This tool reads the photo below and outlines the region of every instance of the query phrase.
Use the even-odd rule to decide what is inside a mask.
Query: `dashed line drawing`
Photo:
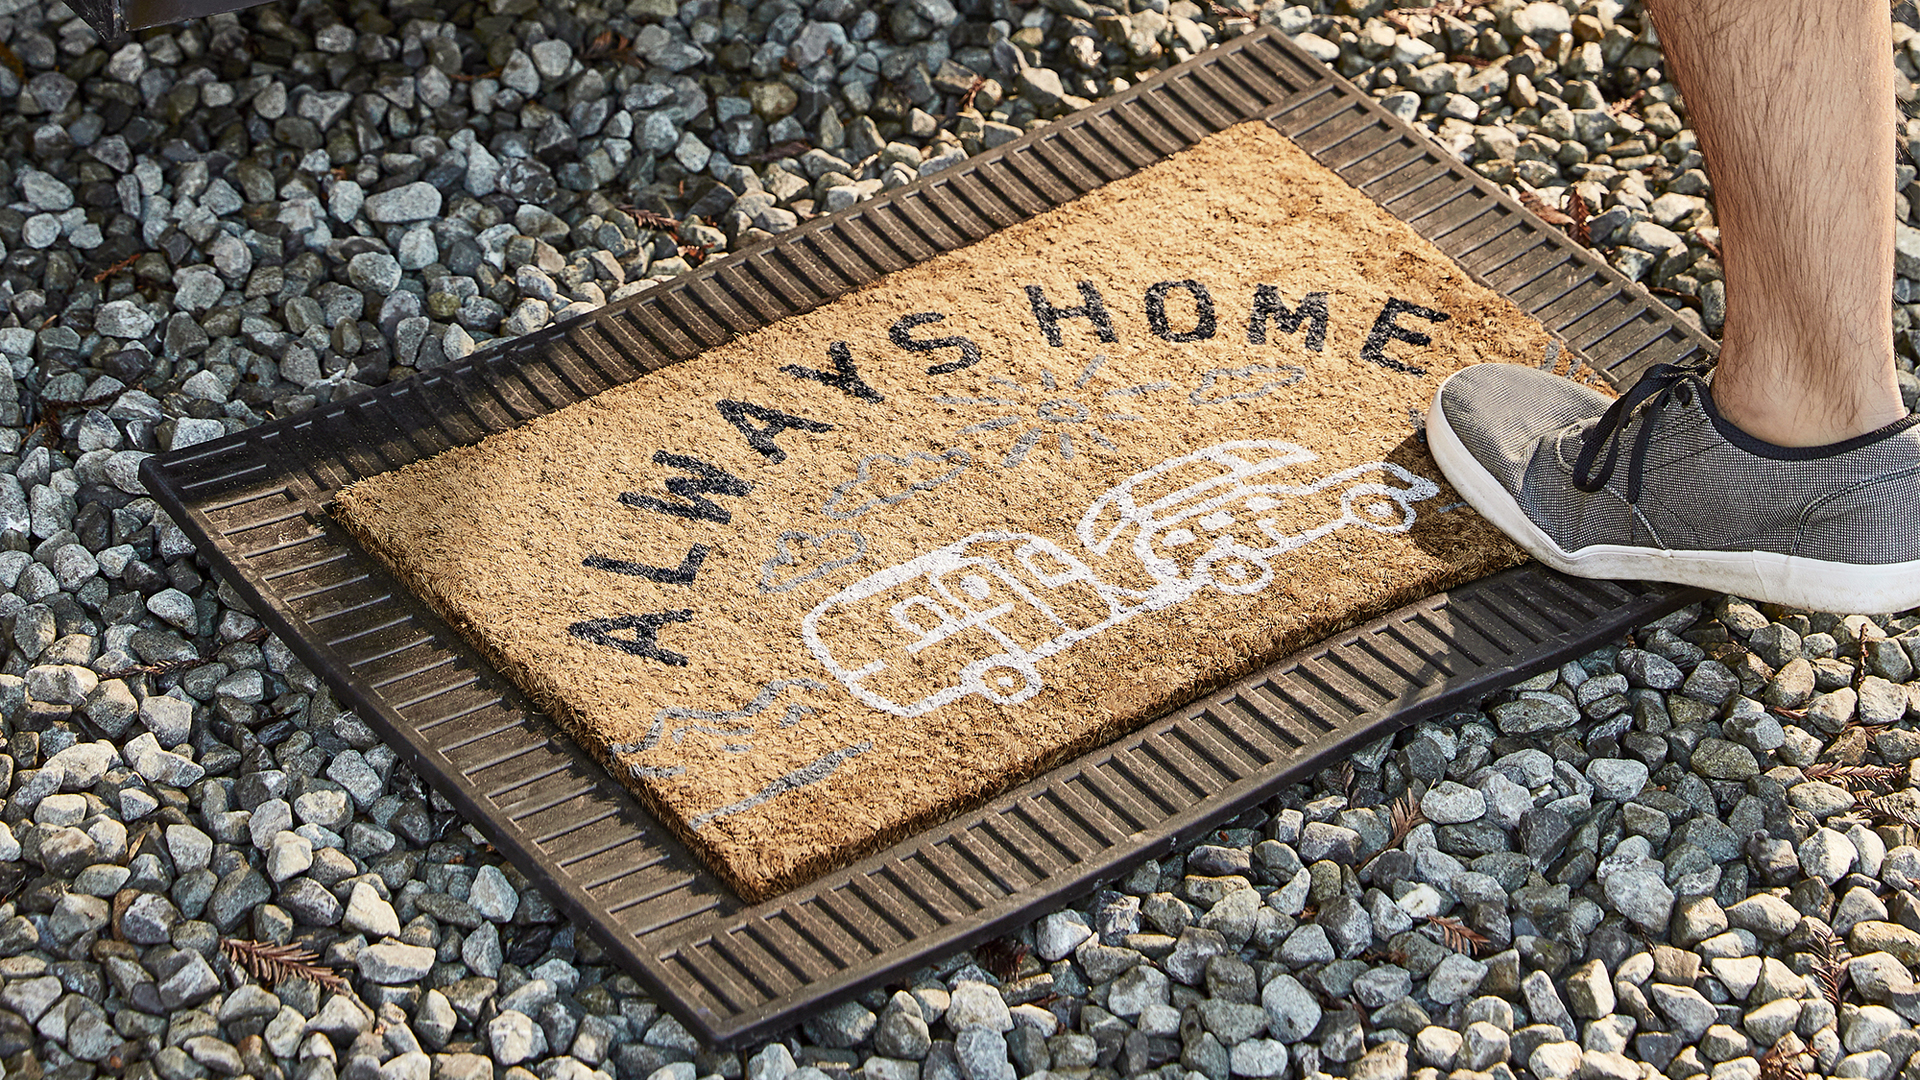
[[[758,586],[762,593],[785,593],[811,581],[827,576],[864,558],[868,547],[867,538],[855,529],[829,530],[818,535],[799,530],[790,530],[777,537],[775,553],[763,563]],[[855,546],[853,553],[826,562],[791,578],[780,579],[777,574],[781,568],[795,566],[797,561],[791,545],[795,544],[824,551],[830,539],[845,538]]]
[[[698,831],[714,820],[750,809],[774,798],[824,780],[851,758],[867,752],[873,747],[871,741],[867,740],[828,753],[808,764],[792,771],[771,782],[754,794],[730,804],[696,815],[689,820],[689,827],[694,831]]]
[[[973,694],[1002,705],[1025,702],[1044,688],[1039,662],[1138,614],[1177,605],[1209,587],[1230,595],[1255,594],[1273,583],[1276,558],[1349,526],[1384,533],[1405,533],[1417,519],[1413,504],[1438,495],[1438,484],[1391,463],[1370,461],[1303,483],[1286,483],[1280,471],[1318,460],[1318,455],[1297,444],[1275,441],[1227,442],[1163,462],[1118,484],[1090,505],[1075,531],[1088,553],[1106,557],[1131,530],[1129,549],[1155,581],[1145,590],[1105,582],[1085,560],[1042,536],[1008,531],[984,531],[875,573],[825,599],[802,619],[802,639],[828,672],[866,705],[901,717],[916,717]],[[1330,502],[1320,523],[1300,532],[1283,532],[1273,512],[1290,499]]]
[[[1211,369],[1204,374],[1202,382],[1187,395],[1189,402],[1196,405],[1214,405],[1261,398],[1271,394],[1275,390],[1294,385],[1305,378],[1305,369],[1296,365],[1273,365],[1256,363],[1237,367],[1226,367]],[[1260,383],[1256,388],[1235,390],[1232,383],[1221,386],[1222,379],[1242,380],[1249,384]]]
[[[1565,351],[1567,371],[1561,377],[1583,385],[1592,385],[1601,378],[1594,369],[1583,361],[1578,353],[1564,350],[1561,342],[1557,339],[1550,339],[1546,348],[1542,360],[1537,366],[1539,370],[1555,374],[1558,370],[1561,356]]]
[[[1306,484],[1284,482],[1279,470],[1317,460],[1319,455],[1297,444],[1275,441],[1240,441],[1220,444],[1161,463],[1113,487],[1090,506],[1075,530],[1087,550],[1105,556],[1126,531],[1132,530],[1131,550],[1151,575],[1161,582],[1180,583],[1193,591],[1208,585],[1230,594],[1255,594],[1272,581],[1274,558],[1349,526],[1384,533],[1405,533],[1417,519],[1413,504],[1438,495],[1438,484],[1389,462],[1373,462],[1349,467]],[[1285,533],[1269,513],[1289,500],[1332,491],[1339,496],[1339,514],[1303,532]]]
[[[1040,368],[1038,392],[1004,376],[992,376],[988,384],[1011,391],[1001,396],[937,395],[934,400],[943,404],[985,406],[1013,411],[959,428],[960,435],[1018,428],[1019,433],[1000,461],[1001,467],[1012,469],[1024,463],[1035,449],[1049,439],[1063,461],[1072,461],[1077,451],[1076,434],[1107,450],[1119,450],[1113,439],[1098,426],[1103,422],[1144,423],[1144,417],[1122,412],[1095,413],[1101,402],[1114,397],[1135,397],[1149,392],[1173,388],[1168,382],[1143,383],[1101,393],[1097,398],[1082,393],[1109,360],[1105,353],[1094,356],[1066,389],[1049,369]]]
[[[1561,345],[1558,339],[1550,339],[1546,348],[1543,359],[1537,366],[1539,370],[1546,371],[1550,373],[1556,369],[1558,360],[1561,350]],[[1570,370],[1576,365],[1570,365]]]
[[[825,684],[809,678],[771,680],[745,706],[730,710],[714,710],[683,706],[669,706],[656,712],[645,735],[640,740],[610,745],[607,749],[611,755],[624,756],[657,749],[665,738],[678,745],[688,733],[698,732],[733,739],[746,739],[755,733],[754,725],[734,722],[747,720],[766,712],[787,690],[795,688],[820,692],[830,689]],[[634,778],[670,778],[684,774],[686,770],[682,765],[653,766],[628,763],[626,767]],[[817,711],[816,706],[790,701],[778,721],[778,728],[792,727],[803,717]],[[751,743],[729,743],[724,746],[730,753],[751,752]],[[669,721],[693,721],[669,729]]]
[[[971,454],[955,446],[937,454],[914,450],[903,456],[885,453],[868,455],[860,460],[855,477],[835,487],[821,509],[823,515],[836,520],[848,520],[880,507],[895,505],[920,493],[932,490],[958,477],[972,462]],[[951,468],[925,480],[910,480],[902,490],[874,495],[850,506],[842,505],[860,486],[876,481],[876,466],[886,465],[905,470],[917,463],[933,464],[952,463]]]

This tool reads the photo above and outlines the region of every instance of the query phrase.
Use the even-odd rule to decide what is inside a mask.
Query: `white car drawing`
[[[1043,685],[1036,663],[1129,617],[1139,609],[1140,594],[1113,588],[1100,581],[1085,563],[1049,539],[1022,533],[982,532],[874,574],[825,599],[802,619],[802,637],[817,659],[864,704],[897,715],[912,718],[973,693],[1002,705],[1030,699]]]
[[[1088,551],[1104,557],[1131,532],[1131,550],[1159,586],[1153,606],[1179,602],[1208,586],[1229,594],[1255,594],[1273,582],[1274,558],[1350,526],[1385,533],[1405,533],[1417,519],[1413,504],[1438,495],[1438,484],[1389,462],[1373,462],[1350,467],[1306,483],[1288,482],[1281,471],[1319,459],[1315,453],[1295,444],[1277,441],[1224,442],[1162,463],[1113,487],[1088,508],[1075,532]],[[1327,519],[1304,531],[1283,532],[1271,510],[1303,499],[1329,502]]]

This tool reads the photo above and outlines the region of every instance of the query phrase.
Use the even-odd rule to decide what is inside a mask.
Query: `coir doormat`
[[[1556,351],[1543,328],[1263,123],[1245,123],[1062,207],[694,358],[503,433],[344,489],[335,509],[357,536],[622,777],[744,897],[757,900],[904,836],[1281,654],[1374,615],[1519,561],[1519,553],[1447,488],[1417,432],[1438,380],[1473,361],[1550,362]]]

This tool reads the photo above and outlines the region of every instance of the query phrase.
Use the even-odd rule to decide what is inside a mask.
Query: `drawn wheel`
[[[962,670],[963,683],[972,687],[983,696],[996,703],[1006,705],[1021,703],[1036,695],[1043,685],[1037,670],[1018,665],[1005,655],[972,662]]]
[[[1348,518],[1369,528],[1387,532],[1401,532],[1409,528],[1414,519],[1414,510],[1403,501],[1373,485],[1345,492],[1343,502]]]
[[[1272,582],[1273,570],[1271,562],[1247,549],[1235,545],[1221,548],[1207,554],[1195,565],[1195,575],[1206,579],[1221,592],[1237,595],[1246,595],[1259,592]]]

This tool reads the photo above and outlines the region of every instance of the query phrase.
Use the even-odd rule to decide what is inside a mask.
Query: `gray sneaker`
[[[1635,578],[1688,584],[1796,608],[1881,614],[1920,605],[1920,415],[1833,445],[1805,448],[1782,447],[1753,438],[1723,418],[1712,403],[1707,369],[1657,365],[1617,401],[1552,374],[1517,365],[1481,364],[1457,372],[1442,383],[1426,422],[1430,449],[1447,478],[1471,505],[1540,561],[1571,575],[1600,578]]]

